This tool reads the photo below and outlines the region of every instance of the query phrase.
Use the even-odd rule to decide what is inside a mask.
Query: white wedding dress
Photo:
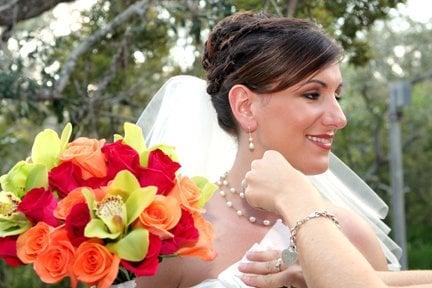
[[[282,250],[289,246],[290,242],[290,233],[288,228],[279,220],[278,220],[259,243],[254,244],[248,251],[263,251],[271,249],[274,250]],[[238,277],[240,273],[237,268],[239,263],[248,261],[244,258],[240,261],[233,264],[219,274],[217,279],[210,279],[192,287],[197,288],[216,288],[220,287],[233,288],[243,288],[250,287],[242,282],[239,277]]]
[[[174,146],[178,155],[182,174],[193,176],[202,175],[213,181],[218,180],[220,176],[231,168],[237,149],[236,140],[225,132],[218,126],[216,113],[206,92],[206,82],[200,79],[192,76],[177,76],[168,80],[152,99],[136,123],[143,129],[147,145],[151,146],[161,143]],[[308,177],[324,197],[335,205],[352,210],[369,223],[375,232],[387,259],[389,270],[400,270],[400,265],[398,261],[401,255],[401,249],[388,236],[390,229],[383,221],[388,211],[387,205],[376,195],[374,191],[335,155],[330,154],[330,167],[325,173]],[[282,250],[289,245],[289,229],[278,221],[269,231],[261,241],[250,248],[255,250],[278,249]],[[237,263],[235,263],[219,274],[218,279],[210,279],[196,286],[200,288],[209,287],[247,287],[238,277]]]

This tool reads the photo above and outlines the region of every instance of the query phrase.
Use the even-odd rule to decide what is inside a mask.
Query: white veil
[[[237,144],[235,139],[220,128],[217,122],[217,117],[209,96],[206,92],[206,81],[192,76],[177,76],[169,79],[156,94],[138,119],[137,123],[142,129],[149,146],[162,143],[174,146],[182,166],[181,170],[184,175],[202,175],[213,181],[218,180],[220,176],[231,168],[237,151]],[[354,172],[333,154],[331,154],[329,170],[322,174],[308,177],[317,188],[323,196],[336,205],[350,209],[365,219],[373,228],[380,241],[390,270],[400,270],[400,265],[398,261],[401,255],[401,248],[387,235],[391,229],[382,220],[387,215],[388,207],[363,180],[358,177]]]

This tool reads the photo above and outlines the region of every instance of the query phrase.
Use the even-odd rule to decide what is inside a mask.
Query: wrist
[[[312,194],[305,190],[305,194],[300,194],[294,195],[286,193],[287,194],[282,195],[277,199],[275,209],[277,214],[281,216],[287,226],[291,228],[295,225],[296,221],[305,217],[310,214],[314,211],[318,210],[322,210],[326,208],[325,204],[318,193]]]

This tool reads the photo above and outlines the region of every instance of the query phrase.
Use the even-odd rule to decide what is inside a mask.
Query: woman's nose
[[[334,98],[330,101],[326,112],[323,116],[322,123],[326,126],[330,126],[333,128],[337,129],[341,129],[345,127],[347,123],[347,120],[345,115],[338,101]]]

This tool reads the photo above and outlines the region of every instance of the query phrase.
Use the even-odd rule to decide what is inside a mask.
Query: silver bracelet
[[[297,260],[298,255],[297,251],[296,242],[296,237],[299,229],[303,224],[312,219],[323,217],[330,219],[339,229],[341,229],[340,225],[334,214],[331,214],[325,210],[323,211],[316,211],[301,219],[297,221],[295,225],[290,231],[291,236],[290,237],[290,241],[291,243],[289,247],[283,250],[281,256],[282,260],[285,264],[290,265],[294,264]]]

